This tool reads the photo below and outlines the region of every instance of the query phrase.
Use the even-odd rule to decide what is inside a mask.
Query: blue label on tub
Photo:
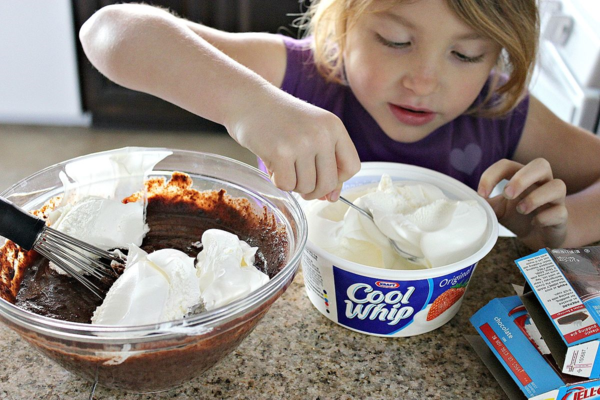
[[[424,332],[436,328],[451,318],[457,310],[450,310],[462,297],[475,266],[473,265],[443,276],[429,279],[396,281],[392,280],[377,279],[352,273],[333,266],[337,304],[338,323],[353,329],[379,335],[391,335],[407,327],[414,322],[422,326],[417,330]],[[442,318],[447,310],[446,318],[441,324],[438,318]]]

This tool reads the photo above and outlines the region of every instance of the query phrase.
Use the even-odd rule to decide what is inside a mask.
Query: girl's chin
[[[417,127],[400,124],[396,122],[391,129],[383,129],[386,135],[395,141],[405,143],[413,143],[422,140],[435,130],[438,126],[430,126],[434,124],[430,124]]]

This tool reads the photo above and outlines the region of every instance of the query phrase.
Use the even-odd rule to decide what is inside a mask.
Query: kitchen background
[[[50,164],[82,154],[129,145],[164,146],[219,153],[255,165],[255,157],[232,140],[221,127],[152,96],[122,88],[110,82],[94,70],[83,54],[77,38],[79,28],[95,10],[114,1],[102,0],[21,0],[0,2],[0,137],[2,141],[0,148],[1,190],[19,179]],[[600,0],[540,0],[542,37],[540,56],[530,90],[560,117],[596,133],[600,132],[598,124],[600,105]],[[297,34],[291,24],[306,0],[159,0],[152,3],[168,7],[186,18],[229,31],[265,31]]]
[[[9,0],[0,2],[0,191],[26,176],[51,164],[86,153],[133,145],[181,148],[222,154],[255,165],[255,157],[236,143],[219,127],[157,99],[118,87],[99,75],[82,55],[75,36],[78,28],[93,11],[111,2],[95,0]],[[600,0],[546,0],[541,3],[543,12],[542,33],[544,38],[540,60],[532,85],[532,92],[562,118],[597,133],[600,104]],[[376,345],[369,350],[369,360],[345,366],[352,373],[371,365],[353,384],[373,389],[364,379],[384,379],[376,373],[380,365],[386,365],[389,355],[402,354],[431,363],[428,374],[446,373],[442,376],[432,375],[431,382],[444,382],[441,388],[451,388],[469,377],[481,375],[481,364],[474,364],[475,357],[470,350],[457,354],[455,348],[465,349],[459,328],[467,323],[468,314],[475,311],[476,300],[514,279],[497,267],[512,263],[512,245],[499,248],[480,269],[482,286],[473,288],[462,313],[445,331],[450,337],[429,352],[431,338]],[[288,346],[298,354],[312,339],[323,355],[320,363],[306,366],[307,371],[316,366],[335,373],[339,348],[356,350],[358,343],[374,344],[379,342],[346,334],[334,337],[309,304],[301,287],[297,284],[287,293],[289,302],[279,302],[282,311],[270,325],[264,323],[244,349],[249,353],[254,345],[261,351],[260,333],[285,337],[290,326],[296,326],[299,337],[293,337]],[[297,13],[300,8],[298,0],[162,0],[152,2],[170,7],[181,15],[227,30],[256,30],[277,32],[281,26],[288,26],[294,18],[286,13]],[[25,363],[10,373],[8,384],[19,382],[33,391],[42,388],[48,400],[71,388],[79,390],[80,398],[87,397],[90,388],[40,356],[17,345],[16,334],[1,326],[3,338],[0,349],[20,349],[14,358]],[[286,376],[271,372],[279,366],[297,365],[296,355],[292,360],[266,363],[259,356],[255,369],[269,373],[274,384],[285,388]],[[229,372],[226,368],[216,371],[211,381],[203,384],[218,397],[225,386],[230,391],[237,388],[242,393],[251,390],[221,379]],[[340,382],[325,380],[312,382],[311,387],[335,389]],[[391,389],[421,384],[404,381],[401,376],[392,383]],[[299,303],[303,307],[298,314],[305,316],[301,323],[289,318]],[[486,374],[478,380],[489,386],[491,378]],[[422,371],[410,364],[401,366],[408,370]],[[465,376],[466,366],[474,371]],[[271,325],[283,329],[273,331]],[[258,382],[258,390],[266,389]]]
[[[0,2],[0,125],[0,190],[49,165],[83,154],[126,146],[172,147],[221,154],[256,166],[255,156],[232,140],[221,127],[152,96],[122,88],[110,82],[94,70],[84,55],[77,39],[77,33],[81,25],[98,9],[115,1],[91,0],[20,0]],[[298,0],[212,0],[208,1],[186,0],[159,0],[151,3],[167,7],[186,18],[231,31],[249,31],[294,32],[290,25],[301,6]]]

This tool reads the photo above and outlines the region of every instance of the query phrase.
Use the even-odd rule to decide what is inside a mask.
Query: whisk
[[[0,235],[12,241],[26,250],[32,249],[58,266],[70,276],[76,279],[100,299],[105,291],[87,277],[93,277],[100,281],[107,278],[114,278],[118,277],[111,263],[125,264],[127,258],[122,254],[109,252],[72,237],[47,226],[45,221],[25,211],[8,200],[0,196]]]

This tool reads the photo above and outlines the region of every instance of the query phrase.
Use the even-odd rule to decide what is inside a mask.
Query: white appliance
[[[599,120],[600,116],[600,0],[540,0],[541,35],[539,56],[530,86],[530,92],[563,120],[570,122],[594,133],[600,134]]]
[[[0,1],[0,54],[2,58],[0,62],[0,124],[70,125],[87,126],[91,124],[91,116],[82,109],[76,51],[76,41],[71,0],[30,0]]]

